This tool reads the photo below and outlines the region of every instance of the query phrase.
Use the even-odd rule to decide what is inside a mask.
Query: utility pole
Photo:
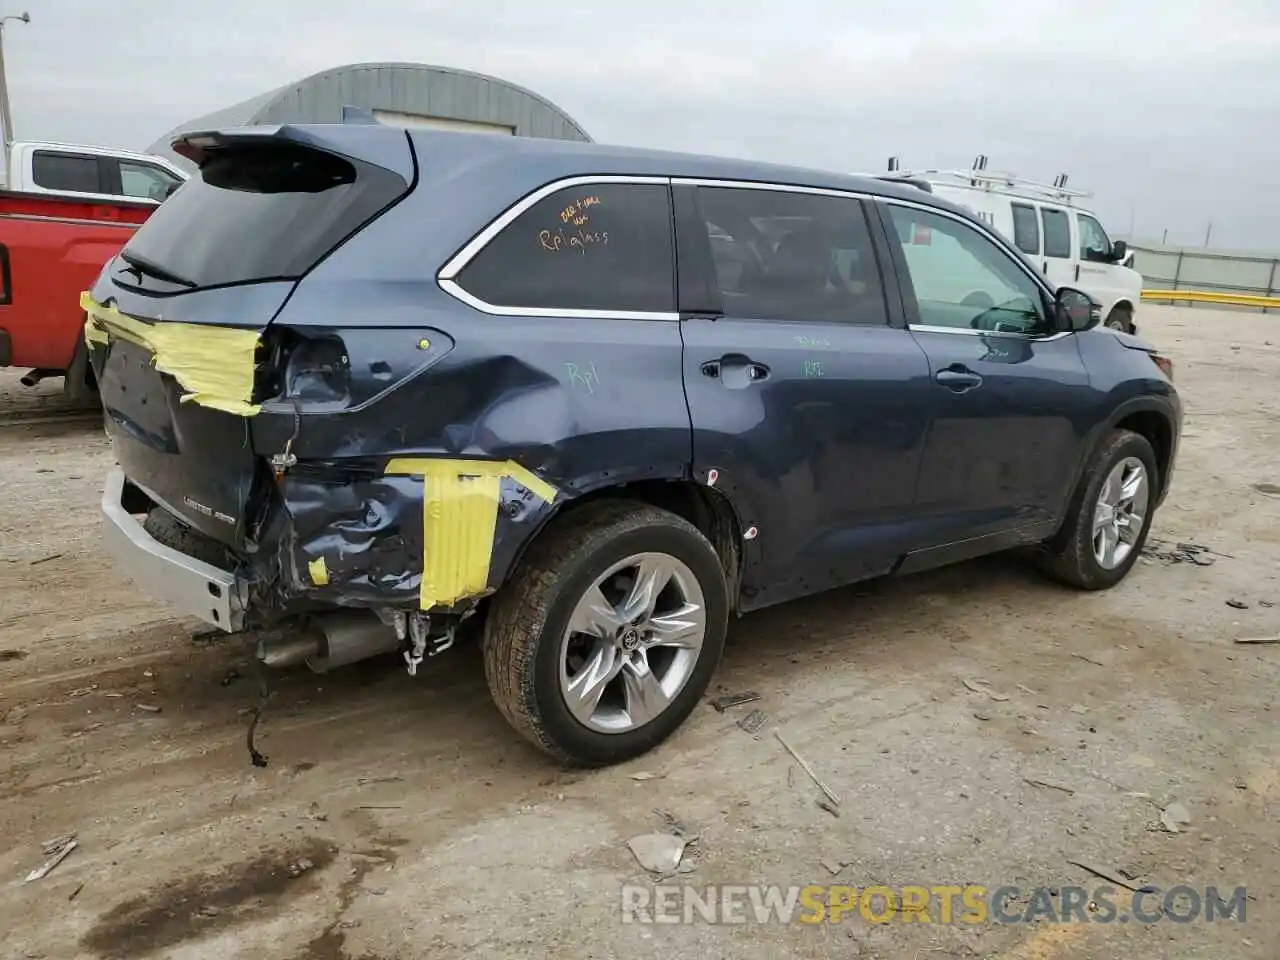
[[[4,155],[3,159],[6,169],[6,181],[7,179],[7,165],[9,161],[10,148],[14,140],[12,119],[6,69],[3,50],[3,40],[4,26],[8,21],[13,20],[25,23],[30,23],[29,13],[24,12],[20,15],[8,15],[0,17],[0,122],[3,126],[3,139]]]
[[[1211,235],[1212,229],[1212,221],[1209,221],[1207,226],[1204,244],[1204,248],[1208,248],[1209,244],[1209,240]]]

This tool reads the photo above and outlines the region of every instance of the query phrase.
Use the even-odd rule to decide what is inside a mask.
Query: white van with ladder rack
[[[979,155],[970,171],[927,170],[916,172],[900,171],[897,157],[889,159],[889,173],[877,175],[880,179],[907,182],[968,209],[1010,240],[1055,286],[1069,285],[1083,291],[1099,302],[1106,327],[1126,332],[1135,332],[1134,316],[1141,297],[1142,276],[1132,268],[1133,256],[1124,241],[1111,241],[1096,215],[1079,203],[1093,194],[1067,188],[1067,174],[1060,174],[1051,185],[1024,179],[1009,173],[986,172],[987,156]]]

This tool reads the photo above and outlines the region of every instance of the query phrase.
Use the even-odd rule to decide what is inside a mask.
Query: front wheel
[[[1156,502],[1159,479],[1153,447],[1145,437],[1128,430],[1112,430],[1096,451],[1076,493],[1063,526],[1056,540],[1044,550],[1043,564],[1047,572],[1066,583],[1084,590],[1108,589],[1124,578],[1137,560],[1148,535]]]
[[[584,766],[605,766],[639,756],[665,740],[683,723],[705,691],[722,655],[729,605],[725,571],[712,545],[693,525],[668,512],[643,504],[614,501],[588,506],[552,526],[537,539],[511,579],[493,599],[485,634],[485,671],[491,694],[507,721],[531,743],[562,762]]]
[[[1116,306],[1108,315],[1105,326],[1112,329],[1128,333],[1134,333],[1133,313],[1130,308],[1123,306]]]

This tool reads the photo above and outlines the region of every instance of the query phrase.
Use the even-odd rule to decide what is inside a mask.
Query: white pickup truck
[[[124,200],[159,203],[185,181],[189,174],[161,157],[102,147],[48,142],[18,141],[13,144],[5,161],[4,178],[0,188],[16,192],[53,194],[91,200],[117,201]]]

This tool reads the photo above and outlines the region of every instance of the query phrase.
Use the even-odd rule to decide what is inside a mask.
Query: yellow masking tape
[[[308,566],[308,570],[314,585],[319,586],[324,586],[329,583],[329,579],[326,562],[322,556],[309,562]]]
[[[502,462],[416,458],[392,459],[384,473],[423,477],[423,570],[420,591],[420,608],[426,610],[483,593],[487,588],[503,478],[511,478],[548,504],[555,502],[558,490],[515,461]]]
[[[81,305],[87,315],[85,335],[88,342],[106,342],[108,331],[151,351],[155,368],[174,377],[187,392],[180,400],[246,417],[258,414],[260,407],[251,403],[254,384],[255,354],[259,343],[260,331],[205,325],[168,322],[145,323],[94,301],[87,292],[81,295]]]

